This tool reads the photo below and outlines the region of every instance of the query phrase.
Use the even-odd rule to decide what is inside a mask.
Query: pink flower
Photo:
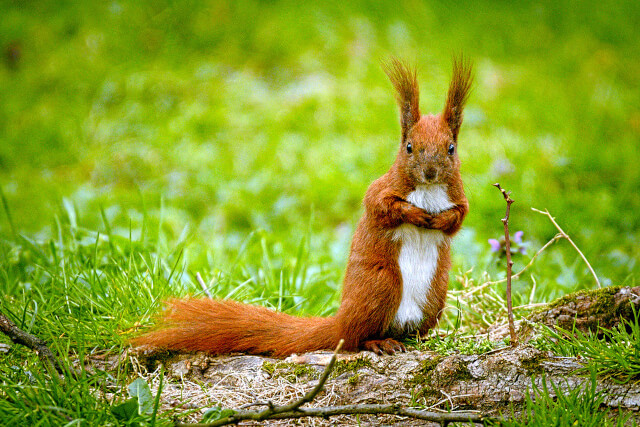
[[[492,253],[493,252],[497,252],[500,251],[501,247],[501,246],[500,242],[496,239],[488,239],[488,243],[490,244]]]
[[[522,239],[524,232],[522,231],[517,231],[514,233],[513,240],[514,242],[520,245],[521,243],[522,245]]]

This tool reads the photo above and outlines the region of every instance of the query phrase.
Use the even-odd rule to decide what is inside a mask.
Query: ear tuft
[[[383,69],[389,78],[395,89],[396,93],[396,99],[400,109],[401,118],[402,136],[404,141],[411,127],[420,119],[419,100],[419,89],[417,81],[417,72],[415,68],[396,58],[392,57],[389,61],[383,63]]]
[[[463,118],[463,110],[468,98],[473,81],[473,65],[470,61],[461,56],[453,59],[453,75],[449,88],[445,107],[442,116],[444,121],[447,123],[453,134],[454,139],[456,141]]]

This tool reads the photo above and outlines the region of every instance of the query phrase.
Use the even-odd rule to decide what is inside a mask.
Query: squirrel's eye
[[[448,153],[449,155],[453,155],[455,152],[455,148],[454,144],[450,144],[448,149]]]
[[[412,145],[409,141],[409,143],[407,143],[407,148],[406,146],[407,153],[411,154],[412,152]]]

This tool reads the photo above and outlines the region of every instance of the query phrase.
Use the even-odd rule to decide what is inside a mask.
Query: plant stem
[[[569,242],[578,253],[583,260],[586,264],[588,268],[595,280],[598,288],[602,287],[600,282],[594,270],[589,262],[585,256],[582,252],[573,241],[568,234],[566,234],[562,228],[558,224],[548,210],[543,211],[533,208],[532,210],[539,213],[547,216],[557,229],[562,237],[568,240]]]
[[[513,314],[511,284],[513,262],[511,258],[510,239],[508,223],[511,205],[514,201],[510,197],[510,193],[501,188],[500,184],[497,183],[493,185],[500,190],[507,204],[505,217],[501,220],[504,225],[505,237],[505,244],[507,263],[507,280],[506,293],[507,307],[511,344],[512,348],[517,346],[517,337],[515,333],[514,318]]]

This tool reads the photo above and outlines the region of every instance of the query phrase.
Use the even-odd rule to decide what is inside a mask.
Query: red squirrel
[[[341,304],[336,315],[324,318],[301,318],[259,307],[228,300],[201,299],[169,300],[167,312],[159,327],[134,339],[134,344],[172,350],[201,351],[217,354],[236,352],[280,356],[335,348],[340,339],[344,339],[343,349],[347,351],[370,350],[380,354],[406,350],[397,339],[410,334],[424,335],[438,323],[445,305],[450,266],[450,239],[459,230],[468,210],[468,202],[463,191],[458,153],[458,136],[472,81],[472,65],[461,58],[453,60],[453,74],[443,112],[435,115],[421,115],[419,107],[419,92],[416,70],[394,58],[383,67],[395,89],[400,112],[401,144],[395,161],[388,171],[370,185],[364,198],[364,211],[353,237],[344,279]]]

